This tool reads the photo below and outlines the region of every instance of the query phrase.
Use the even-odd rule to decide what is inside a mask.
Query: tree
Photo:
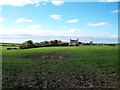
[[[62,41],[60,39],[58,42],[58,45],[62,45]]]
[[[91,40],[89,44],[92,45],[93,44],[93,40],[92,42]]]
[[[31,40],[29,40],[25,42],[18,47],[21,49],[30,48],[34,47],[33,41]]]
[[[54,45],[54,41],[51,40],[49,43],[50,46],[53,46]]]
[[[49,42],[48,41],[44,41],[44,45],[47,46],[49,45]]]
[[[34,44],[33,43],[33,41],[31,40],[29,40],[25,42],[25,44],[30,45]]]
[[[41,44],[37,42],[35,43],[34,44],[35,47],[39,47],[40,45]]]
[[[54,40],[54,45],[57,46],[58,44],[58,40]]]
[[[51,46],[57,46],[58,44],[58,40],[52,40],[49,42]]]
[[[20,47],[18,48],[22,49],[26,49],[27,48],[25,44],[22,44],[18,46]]]

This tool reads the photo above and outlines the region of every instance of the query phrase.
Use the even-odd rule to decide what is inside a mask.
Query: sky
[[[67,42],[71,39],[76,39],[78,38],[80,42],[88,42],[92,41],[95,43],[117,43],[118,41],[118,16],[120,11],[118,8],[118,1],[120,0],[96,0],[98,2],[95,2],[95,0],[84,0],[77,0],[73,2],[73,0],[71,0],[68,2],[61,0],[49,0],[51,1],[45,0],[21,0],[16,2],[15,0],[9,1],[11,0],[6,0],[2,1],[0,0],[0,42],[17,43],[21,43],[27,40],[32,40],[35,42],[39,42],[47,40],[56,40],[54,39],[61,40]]]

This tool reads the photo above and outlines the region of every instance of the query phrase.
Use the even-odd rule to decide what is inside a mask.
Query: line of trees
[[[29,40],[25,42],[19,46],[20,49],[24,49],[31,48],[40,47],[53,46],[64,46],[63,42],[61,40],[57,40],[45,41],[38,43],[40,42],[33,43],[33,41],[31,40]]]
[[[25,42],[20,45],[19,46],[20,49],[25,49],[32,48],[41,47],[54,46],[69,46],[69,43],[62,42],[61,40],[56,40],[46,41],[33,43],[33,41],[31,40],[29,40]],[[94,44],[93,41],[88,42],[90,43],[80,43],[79,41],[79,45],[105,45],[114,46],[118,44]]]

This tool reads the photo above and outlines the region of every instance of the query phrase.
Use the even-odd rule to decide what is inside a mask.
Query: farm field
[[[2,76],[3,74],[2,81],[3,79],[2,84],[3,89],[8,88],[50,88],[48,89],[57,88],[107,88],[117,88],[118,82],[117,83],[118,76],[117,78],[118,64],[118,47],[116,46],[80,46],[54,47],[46,47],[27,49],[7,50],[8,49],[6,48],[10,46],[4,46],[2,48]]]

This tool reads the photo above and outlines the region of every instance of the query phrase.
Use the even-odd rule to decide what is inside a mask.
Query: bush
[[[18,48],[7,48],[7,50],[16,50]]]

